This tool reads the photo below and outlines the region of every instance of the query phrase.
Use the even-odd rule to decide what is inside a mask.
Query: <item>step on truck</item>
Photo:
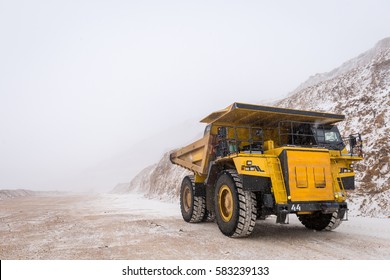
[[[343,115],[238,103],[234,103],[224,109],[211,114],[200,121],[207,124],[203,138],[170,154],[171,162],[192,171],[194,176],[186,176],[182,181],[180,193],[180,206],[183,219],[187,222],[197,223],[211,219],[216,221],[221,232],[228,237],[243,237],[251,234],[255,226],[256,220],[264,219],[275,214],[277,223],[287,224],[289,215],[294,213],[305,227],[312,230],[332,230],[339,226],[342,221],[347,219],[348,209],[346,201],[347,191],[355,188],[354,162],[362,159],[362,140],[360,134],[351,135],[343,140],[335,123],[345,120]]]

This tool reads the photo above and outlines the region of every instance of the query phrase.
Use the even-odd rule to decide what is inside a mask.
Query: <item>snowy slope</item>
[[[147,167],[143,170],[128,184],[118,184],[111,193],[120,193],[135,192],[144,193],[146,197],[168,200],[174,200],[178,197],[182,180],[185,176],[191,174],[190,172],[178,166],[171,163],[169,159],[169,153],[166,153],[157,164]]]
[[[156,165],[156,164],[144,168],[140,173],[139,173],[134,177],[130,183],[123,183],[117,184],[113,190],[112,189],[111,193],[122,194],[132,192],[147,192],[148,190],[147,186],[151,185],[150,184],[150,176]]]
[[[349,72],[354,69],[365,66],[370,63],[376,58],[377,54],[382,52],[389,47],[390,43],[390,38],[385,38],[380,41],[371,49],[361,54],[357,57],[350,60],[344,63],[339,67],[329,72],[323,73],[318,73],[312,76],[307,80],[298,86],[294,91],[289,94],[289,96],[296,94],[302,90],[315,85],[321,82],[335,78]]]
[[[346,120],[338,125],[345,137],[352,133],[361,132],[364,142],[365,159],[357,165],[357,190],[350,196],[353,203],[354,210],[363,215],[390,217],[390,146],[389,142],[390,126],[390,37],[381,41],[372,49],[356,58],[349,61],[338,68],[328,73],[320,74],[321,77],[329,77],[315,84],[316,78],[311,78],[303,84],[310,85],[297,91],[275,105],[277,106],[309,110],[327,111],[346,115]],[[331,73],[339,73],[336,77]]]
[[[357,177],[357,188],[350,196],[351,215],[357,215],[381,217],[390,217],[390,168],[389,164],[390,160],[389,132],[390,115],[389,108],[390,102],[389,98],[390,92],[390,38],[386,38],[378,43],[374,48],[347,62],[330,72],[316,75],[310,78],[286,98],[273,104],[276,106],[309,110],[332,112],[346,115],[346,120],[339,125],[340,130],[344,136],[359,132],[363,135],[365,156],[365,160],[356,165]],[[170,163],[167,153],[157,165],[147,168],[136,177],[130,184],[129,189],[138,189],[152,197],[166,197],[173,198],[178,196],[181,181],[187,171]]]

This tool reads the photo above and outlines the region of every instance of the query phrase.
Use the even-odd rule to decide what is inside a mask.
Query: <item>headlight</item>
[[[340,168],[340,173],[349,173],[354,172],[350,169],[346,168]]]

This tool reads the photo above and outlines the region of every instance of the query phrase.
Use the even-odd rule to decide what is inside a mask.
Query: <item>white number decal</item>
[[[291,207],[291,211],[301,211],[301,207],[300,204],[295,205],[294,203]]]

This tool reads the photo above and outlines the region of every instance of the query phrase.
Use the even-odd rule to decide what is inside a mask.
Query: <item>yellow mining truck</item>
[[[264,219],[270,215],[276,215],[276,223],[288,223],[288,214],[295,213],[306,228],[317,230],[331,230],[339,226],[342,221],[347,219],[346,190],[354,190],[354,162],[362,159],[362,142],[360,134],[350,135],[347,141],[343,140],[335,123],[344,120],[343,115],[289,109],[238,103],[234,103],[225,109],[212,113],[201,121],[207,124],[203,138],[170,154],[171,162],[193,171],[194,175],[185,177],[182,182],[180,193],[180,203],[182,216],[185,221],[195,223],[204,221],[209,217],[215,218],[221,232],[229,237],[241,237],[250,235],[253,230],[257,219]]]

